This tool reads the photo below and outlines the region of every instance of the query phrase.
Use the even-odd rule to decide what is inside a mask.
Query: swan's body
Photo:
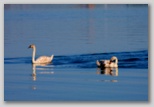
[[[98,61],[98,59],[96,62],[97,66],[102,68],[111,67],[118,67],[118,58],[114,56],[109,60],[102,60]]]
[[[53,59],[54,55],[48,56],[41,56],[37,59],[35,60],[36,49],[35,45],[31,44],[33,45],[31,45],[28,47],[33,49],[32,58],[32,63],[35,64],[41,64],[50,63]]]

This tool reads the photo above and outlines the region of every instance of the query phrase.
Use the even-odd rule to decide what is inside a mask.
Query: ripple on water
[[[53,62],[50,64],[54,65],[54,67],[68,67],[85,68],[95,68],[96,66],[96,60],[103,59],[109,59],[113,56],[117,56],[118,58],[118,62],[119,68],[148,68],[148,52],[147,50],[143,50],[143,51],[124,52],[115,52],[105,53],[87,54],[77,55],[59,56],[55,56]],[[4,64],[30,64],[31,62],[31,57],[17,57],[13,58],[4,58]]]

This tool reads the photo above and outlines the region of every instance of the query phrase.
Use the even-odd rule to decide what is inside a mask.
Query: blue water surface
[[[98,4],[93,5],[83,4],[5,4],[4,7],[4,100],[7,101],[148,101],[149,96],[148,93],[148,81],[149,77],[148,72],[148,5],[146,4],[139,5],[131,4],[127,5],[123,4],[118,5]],[[53,62],[47,65],[37,64],[31,64],[32,50],[27,48],[31,44],[35,44],[37,49],[36,54],[36,58],[42,55],[50,56],[50,55],[54,54]],[[109,59],[115,55],[118,59],[118,68],[114,69],[107,68],[102,70],[96,67],[96,60],[105,59]]]

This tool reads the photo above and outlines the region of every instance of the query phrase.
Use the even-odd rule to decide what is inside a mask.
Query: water
[[[7,101],[79,101],[148,101],[148,5],[69,5],[6,5],[4,7],[4,80],[4,100]],[[31,44],[35,44],[37,49],[36,56],[37,58],[41,55],[49,55],[54,54],[55,56],[53,62],[47,65],[31,65],[31,58],[32,50],[27,48]],[[117,56],[119,61],[119,68],[114,70],[108,69],[100,70],[96,65],[96,59],[109,59],[113,56]]]

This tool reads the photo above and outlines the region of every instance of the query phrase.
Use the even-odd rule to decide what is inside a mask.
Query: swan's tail
[[[100,66],[100,62],[97,60],[96,62],[97,66]]]
[[[54,56],[55,55],[51,55],[51,62],[53,60]]]

